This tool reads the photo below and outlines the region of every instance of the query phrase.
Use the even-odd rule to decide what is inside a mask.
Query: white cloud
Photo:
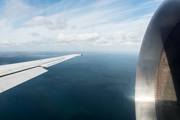
[[[26,45],[37,46],[41,46],[58,45],[70,45],[84,46],[88,45],[97,46],[111,46],[128,45],[140,45],[142,40],[142,38],[144,34],[144,30],[142,29],[139,30],[134,32],[132,32],[126,33],[121,31],[117,32],[110,33],[106,34],[100,34],[93,32],[95,33],[78,34],[74,34],[66,35],[62,33],[55,39],[49,38],[44,38],[41,40],[35,40],[24,43]]]
[[[5,9],[6,17],[9,19],[15,19],[21,17],[26,16],[31,14],[31,7],[27,5],[20,0],[7,0],[6,2]]]
[[[67,24],[65,19],[63,19],[59,18],[54,21],[52,21],[42,16],[36,16],[38,17],[34,17],[29,21],[25,24],[17,27],[31,27],[40,26],[44,26],[49,29],[52,30],[64,29],[67,28]]]
[[[40,34],[35,32],[33,32],[29,34],[32,35],[30,36],[36,37],[40,36]]]
[[[77,26],[73,25],[71,27],[72,31],[74,29],[76,29],[76,27]]]
[[[106,34],[101,37],[102,38],[98,40],[93,44],[100,45],[116,46],[121,45],[132,45],[139,44],[137,45],[141,44],[142,38],[144,34],[144,30],[140,29],[140,30],[132,32],[127,33],[122,31],[111,33]]]
[[[21,42],[21,46],[25,46],[23,45],[28,46],[48,46],[52,44],[53,44],[53,40],[50,38],[44,38],[41,40],[34,40],[22,43]]]
[[[152,17],[154,13],[150,13],[146,15],[141,16],[143,17],[141,18],[148,17]]]
[[[7,19],[1,19],[0,22],[0,26],[1,28],[5,26],[6,20]]]
[[[13,46],[17,43],[21,46],[25,46],[25,51],[27,46],[33,46],[28,48],[34,50],[34,46],[45,46],[54,49],[53,45],[58,46],[57,50],[62,48],[64,46],[72,46],[67,49],[73,46],[85,46],[88,48],[93,49],[92,45],[93,46],[99,48],[99,47],[110,46],[113,48],[115,46],[123,50],[125,45],[127,49],[128,49],[134,45],[140,45],[145,30],[148,24],[153,13],[160,3],[161,2],[154,2],[158,0],[147,2],[143,2],[137,5],[133,6],[125,3],[118,0],[108,1],[98,0],[94,3],[88,4],[84,6],[80,4],[71,7],[72,2],[63,0],[63,5],[61,1],[60,3],[51,5],[51,9],[47,8],[36,8],[26,4],[20,0],[7,0],[5,8],[5,17],[0,20],[0,32],[1,40],[8,40],[11,42],[5,41],[0,41],[0,45]],[[12,27],[16,27],[20,29],[12,29]]]
[[[74,34],[68,35],[60,34],[55,41],[58,42],[92,42],[100,38],[100,35],[97,33],[87,33],[85,34],[81,34],[77,35],[79,34]]]
[[[9,45],[11,43],[8,41],[2,41],[1,44],[4,45]]]
[[[7,46],[12,45],[14,44],[6,40],[2,40],[4,41],[0,41],[0,46]]]

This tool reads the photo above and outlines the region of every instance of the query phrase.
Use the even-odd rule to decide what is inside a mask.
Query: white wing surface
[[[43,68],[48,67],[49,67],[56,64],[72,58],[77,56],[81,56],[81,54],[72,54],[70,55],[63,56],[51,58],[38,60],[25,62],[12,64],[4,65],[0,66],[0,93],[5,91],[9,89],[35,77],[46,72],[47,72],[47,70]]]

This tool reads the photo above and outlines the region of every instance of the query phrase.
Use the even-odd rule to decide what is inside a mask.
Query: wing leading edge
[[[0,66],[0,93],[1,93],[24,82],[33,78],[46,72],[47,72],[47,70],[43,68],[48,67],[50,67],[51,66],[67,60],[73,58],[77,56],[81,56],[81,54],[72,54],[70,55],[63,56],[51,58],[38,60],[25,62],[12,64],[6,65],[4,65]]]

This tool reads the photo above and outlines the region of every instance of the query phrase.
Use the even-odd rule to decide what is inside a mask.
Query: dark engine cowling
[[[136,109],[136,120],[180,120],[180,0],[165,0],[157,10],[153,16],[149,24],[145,34],[141,48],[139,57],[138,64],[136,79],[135,95]]]

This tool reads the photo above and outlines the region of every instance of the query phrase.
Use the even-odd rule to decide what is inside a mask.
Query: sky
[[[158,7],[164,0],[0,0],[0,51],[108,51],[121,52],[128,51],[130,52],[139,51],[145,31],[151,18]]]

